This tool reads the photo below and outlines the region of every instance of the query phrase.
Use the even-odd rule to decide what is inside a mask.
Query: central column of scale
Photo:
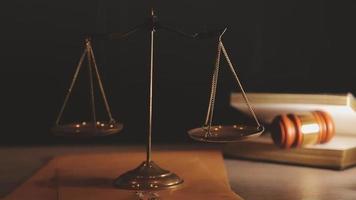
[[[146,152],[146,160],[141,163],[138,167],[123,174],[116,179],[114,183],[115,186],[121,189],[135,190],[139,191],[152,190],[158,190],[165,189],[174,188],[178,186],[183,183],[183,179],[182,179],[174,173],[171,172],[160,167],[154,162],[152,160],[152,116],[153,108],[152,104],[153,100],[153,89],[154,67],[154,35],[158,27],[157,17],[152,9],[149,25],[149,30],[151,35],[150,46],[150,68],[149,89],[149,93],[148,104],[149,108],[148,119],[148,130]]]

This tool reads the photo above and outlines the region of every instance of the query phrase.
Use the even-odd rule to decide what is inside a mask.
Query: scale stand
[[[190,130],[188,133],[193,139],[205,142],[228,142],[241,140],[260,135],[264,130],[264,128],[258,121],[249,102],[234,68],[228,56],[225,48],[222,42],[221,38],[227,28],[215,31],[188,34],[184,32],[164,25],[159,22],[153,10],[152,9],[150,18],[145,22],[135,27],[129,31],[123,34],[116,33],[97,35],[91,36],[98,39],[108,39],[112,40],[125,38],[142,29],[150,31],[150,67],[149,90],[148,106],[149,110],[148,128],[146,152],[146,160],[141,163],[138,167],[123,174],[114,180],[114,186],[121,189],[140,191],[150,191],[175,188],[181,185],[184,181],[177,175],[158,166],[152,159],[152,116],[153,108],[152,104],[153,100],[154,60],[154,45],[155,33],[159,28],[191,39],[201,39],[219,37],[217,58],[213,74],[210,98],[206,121],[203,127]],[[242,90],[243,96],[256,122],[256,126],[241,125],[219,126],[212,125],[213,114],[218,78],[220,62],[220,55],[222,51],[241,90]]]
[[[150,58],[150,67],[149,100],[148,104],[149,108],[148,134],[147,143],[146,156],[146,160],[143,162],[136,168],[125,173],[120,176],[114,181],[114,185],[119,188],[123,189],[136,190],[152,190],[172,188],[176,187],[183,183],[183,179],[171,172],[161,168],[152,160],[152,139],[152,116],[153,86],[154,64],[154,43],[155,33],[158,25],[157,21],[157,17],[152,9],[151,16],[152,22],[150,28],[151,37]]]

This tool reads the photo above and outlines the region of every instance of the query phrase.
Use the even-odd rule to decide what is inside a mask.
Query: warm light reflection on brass
[[[94,124],[90,122],[83,122],[80,124],[68,124],[56,126],[52,128],[52,132],[56,135],[61,136],[73,136],[77,137],[80,136],[84,137],[99,136],[104,136],[114,134],[120,132],[124,126],[120,123],[115,122],[111,122],[101,123],[99,127],[96,123]],[[72,134],[75,133],[74,135]]]
[[[137,168],[127,172],[123,174],[116,179],[114,183],[115,186],[121,189],[136,190],[154,190],[169,189],[178,187],[184,181],[173,173],[168,171],[161,168],[152,161],[148,163],[144,162],[139,166]]]

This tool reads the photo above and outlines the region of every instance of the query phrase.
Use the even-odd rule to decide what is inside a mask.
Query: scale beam
[[[159,21],[157,15],[154,14],[141,24],[135,26],[131,29],[126,32],[123,33],[117,32],[102,34],[89,34],[89,37],[99,40],[119,40],[127,38],[135,33],[136,33],[141,30],[150,31],[154,29],[157,31],[157,30],[162,29],[180,36],[191,39],[196,39],[198,40],[203,39],[216,38],[220,36],[226,29],[226,28],[217,29],[213,30],[192,33],[188,33],[179,29],[163,24]],[[85,36],[88,37],[88,35]]]

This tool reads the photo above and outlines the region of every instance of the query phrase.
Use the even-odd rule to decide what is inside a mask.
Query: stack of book
[[[268,126],[276,115],[284,114],[320,110],[327,112],[331,115],[335,124],[336,133],[334,138],[330,142],[325,144],[311,145],[299,148],[285,150],[280,148],[273,144],[271,137],[267,134],[259,138],[243,142],[228,144],[224,150],[225,156],[247,159],[276,162],[327,168],[338,169],[344,169],[351,166],[356,165],[356,100],[352,94],[295,94],[259,93],[249,93],[248,96],[259,119]],[[231,97],[231,105],[244,113],[249,114],[248,109],[244,102],[240,93],[234,93]]]

